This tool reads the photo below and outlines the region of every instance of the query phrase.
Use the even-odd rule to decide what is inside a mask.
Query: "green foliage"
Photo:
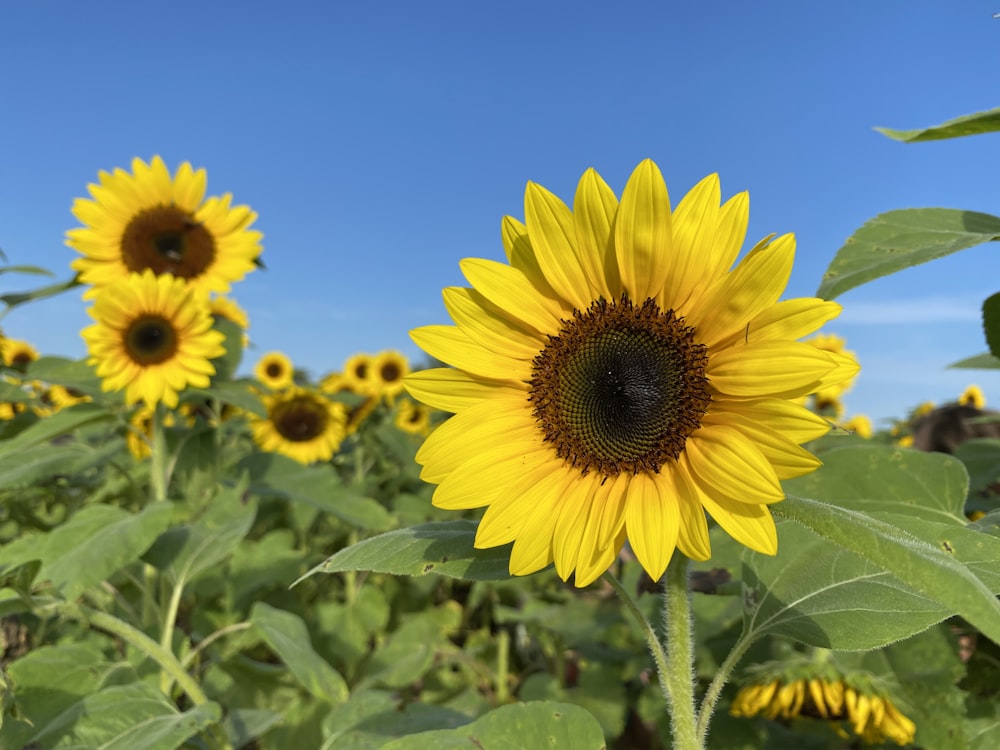
[[[949,120],[939,125],[922,129],[910,130],[894,130],[886,128],[876,128],[876,130],[893,139],[909,143],[954,138],[1000,131],[1000,108],[986,111]]]

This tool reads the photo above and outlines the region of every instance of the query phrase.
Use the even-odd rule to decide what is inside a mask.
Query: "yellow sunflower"
[[[318,385],[319,390],[323,393],[328,394],[335,394],[351,390],[350,386],[342,375],[336,371],[323,376]]]
[[[398,402],[394,422],[399,429],[410,434],[425,435],[430,431],[430,409],[425,405],[404,398]]]
[[[968,405],[980,410],[985,407],[986,401],[984,394],[980,387],[974,384],[968,386],[959,397],[958,402],[961,405]]]
[[[528,183],[525,201],[526,225],[507,216],[501,229],[509,264],[470,258],[460,264],[472,288],[447,288],[443,297],[456,326],[433,325],[413,330],[412,337],[427,353],[455,367],[418,371],[405,379],[409,394],[433,407],[456,413],[429,436],[416,456],[425,480],[437,484],[433,504],[450,510],[488,506],[477,530],[476,547],[487,548],[514,542],[509,564],[512,575],[529,574],[554,562],[559,576],[585,586],[607,570],[627,538],[647,574],[658,580],[676,548],[692,559],[708,559],[710,547],[705,510],[740,543],[769,555],[777,552],[776,528],[767,506],[784,498],[779,480],[812,472],[821,463],[799,445],[828,432],[828,422],[789,400],[850,378],[859,370],[852,358],[795,341],[839,314],[840,305],[818,299],[778,301],[791,271],[795,246],[792,235],[760,241],[734,269],[748,222],[748,198],[743,192],[721,205],[718,176],[707,176],[672,210],[660,169],[649,159],[636,168],[619,199],[593,169],[581,178],[572,210],[539,185]]]
[[[283,454],[303,464],[329,460],[337,450],[346,434],[347,413],[343,404],[331,401],[317,392],[302,388],[292,389],[263,397],[268,413],[266,417],[251,416],[251,424],[254,440],[264,450]]]
[[[223,335],[213,329],[206,297],[180,279],[167,274],[158,276],[148,269],[141,274],[132,274],[100,290],[89,313],[96,323],[80,332],[88,347],[90,364],[95,365],[104,391],[126,389],[126,403],[130,405],[141,400],[151,406],[161,401],[171,408],[178,404],[178,392],[188,386],[207,387],[216,369],[210,360],[224,354]]]
[[[343,367],[342,378],[353,392],[361,394],[368,394],[374,392],[375,382],[373,375],[373,357],[367,354],[359,353],[348,358]]]
[[[409,372],[409,366],[407,358],[397,351],[383,351],[372,359],[370,370],[370,378],[376,391],[390,400],[403,391],[403,379]]]
[[[21,340],[7,338],[3,340],[2,354],[4,364],[9,367],[23,372],[29,364],[35,361],[39,358],[39,353],[32,345],[25,341]]]
[[[98,183],[87,186],[93,199],[77,198],[72,208],[74,215],[85,226],[67,231],[67,244],[84,256],[71,262],[82,282],[96,287],[84,293],[85,298],[94,297],[96,290],[132,273],[140,273],[148,269],[157,275],[168,274],[184,279],[201,291],[228,292],[231,282],[239,280],[255,267],[255,261],[261,252],[262,233],[249,229],[257,215],[247,206],[231,206],[232,195],[205,198],[207,177],[204,169],[195,170],[185,161],[172,178],[161,157],[155,156],[149,165],[137,158],[132,161],[132,174],[118,168],[112,173],[100,171]]]
[[[293,385],[294,368],[289,357],[282,353],[274,351],[263,355],[254,368],[254,374],[261,383],[272,390],[279,390]]]
[[[873,427],[870,419],[864,415],[856,415],[842,424],[843,428],[857,434],[860,438],[869,439],[873,436]]]
[[[153,421],[155,409],[145,404],[141,403],[130,417],[125,437],[127,446],[130,452],[136,460],[143,460],[151,455],[151,448]],[[173,426],[176,418],[172,412],[164,412],[164,426]]]

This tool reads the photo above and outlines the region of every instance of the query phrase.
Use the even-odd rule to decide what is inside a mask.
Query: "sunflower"
[[[844,410],[841,398],[853,386],[853,378],[847,378],[846,380],[836,383],[826,385],[812,394],[814,408],[818,413],[839,419],[843,416]],[[821,350],[849,357],[853,359],[855,356],[854,352],[846,349],[846,343],[845,338],[831,334],[818,334],[805,342]]]
[[[866,439],[870,439],[873,434],[873,427],[870,419],[864,415],[856,415],[843,423],[842,427],[856,434],[860,437]]]
[[[142,460],[152,455],[151,446],[153,423],[155,409],[141,402],[138,407],[129,418],[128,427],[125,434],[127,447],[132,455],[136,460]],[[167,427],[175,425],[175,415],[171,412],[165,412],[163,423]]]
[[[251,424],[254,440],[264,450],[283,454],[303,464],[329,460],[339,447],[346,434],[347,413],[343,404],[331,401],[317,392],[302,388],[293,387],[289,390],[267,396],[263,399],[268,412],[266,417],[251,416]]]
[[[410,434],[425,435],[430,431],[430,409],[425,405],[403,398],[397,404],[394,422],[399,429]]]
[[[8,367],[24,372],[29,364],[35,361],[39,358],[39,353],[32,345],[25,341],[21,340],[6,338],[3,342],[2,351],[3,363]]]
[[[404,378],[409,372],[409,365],[406,357],[397,351],[384,351],[373,358],[370,368],[370,378],[376,391],[390,400],[402,392],[404,387],[403,382]]]
[[[332,372],[323,376],[318,385],[319,390],[323,393],[328,394],[335,394],[347,391],[350,391],[350,386],[339,372]]]
[[[968,386],[959,397],[958,402],[961,405],[968,405],[980,410],[984,408],[986,403],[985,397],[980,387],[974,384]]]
[[[367,354],[359,353],[348,358],[343,367],[342,376],[345,382],[352,391],[359,394],[369,394],[375,391],[375,383],[373,375],[373,357]]]
[[[89,313],[97,322],[81,332],[90,352],[89,363],[96,366],[104,391],[126,389],[126,403],[130,405],[142,400],[150,407],[161,401],[171,408],[178,404],[178,392],[188,386],[207,387],[216,369],[210,360],[224,354],[223,333],[213,330],[206,297],[181,279],[167,274],[158,276],[148,269],[141,274],[132,274],[100,290]]]
[[[544,188],[529,182],[525,201],[526,225],[507,216],[501,229],[509,264],[469,258],[460,265],[472,288],[446,288],[444,301],[456,325],[419,327],[410,335],[427,353],[454,367],[418,371],[405,379],[409,394],[433,407],[455,413],[426,439],[417,455],[424,480],[437,484],[433,504],[450,510],[487,506],[474,545],[485,549],[514,542],[508,567],[515,576],[534,572],[554,561],[558,575],[586,586],[607,569],[627,539],[641,564],[654,580],[661,576],[675,548],[692,559],[708,559],[710,548],[705,510],[733,537],[751,549],[774,555],[777,548],[776,528],[767,506],[784,498],[779,480],[809,473],[821,463],[799,445],[829,431],[828,422],[789,400],[853,377],[859,367],[850,357],[796,341],[838,314],[840,305],[818,299],[779,300],[791,270],[795,245],[792,235],[760,241],[733,270],[748,223],[748,196],[740,194],[721,205],[718,176],[705,177],[672,212],[665,183],[656,165],[648,159],[635,168],[620,201],[593,169],[582,175],[572,210]]]
[[[140,273],[148,269],[157,275],[170,274],[184,279],[201,291],[228,292],[231,282],[239,280],[252,270],[261,251],[262,233],[249,229],[257,215],[247,206],[231,206],[232,195],[204,198],[208,178],[204,169],[195,170],[185,161],[172,178],[161,157],[155,156],[149,165],[137,158],[132,161],[132,174],[117,168],[113,173],[99,172],[99,184],[87,185],[92,199],[77,198],[71,210],[84,226],[68,231],[66,244],[83,255],[70,264],[80,275],[80,280],[95,287],[84,294],[86,298],[94,297],[97,288],[105,286],[131,273]]]
[[[254,374],[261,383],[272,390],[279,390],[293,385],[294,369],[290,358],[280,352],[269,352],[261,357],[254,369]]]

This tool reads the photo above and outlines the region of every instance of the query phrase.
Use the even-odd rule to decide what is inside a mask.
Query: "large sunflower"
[[[711,556],[705,510],[740,543],[767,554],[777,552],[776,528],[767,506],[784,498],[779,480],[810,472],[821,463],[799,445],[825,433],[829,423],[789,400],[853,376],[858,368],[852,359],[796,341],[839,313],[839,304],[816,299],[778,301],[791,271],[795,245],[792,235],[760,241],[734,269],[748,223],[748,196],[743,192],[721,205],[718,176],[705,177],[673,210],[658,166],[647,159],[636,168],[619,199],[593,169],[578,184],[573,211],[545,189],[529,182],[525,200],[526,225],[508,216],[501,227],[509,264],[469,258],[460,265],[472,288],[447,288],[443,297],[456,326],[426,326],[411,333],[423,350],[456,368],[421,370],[406,378],[408,392],[429,405],[455,414],[427,438],[417,455],[424,480],[437,484],[433,504],[450,510],[488,506],[475,538],[478,548],[514,543],[509,563],[511,574],[528,574],[554,562],[559,576],[585,586],[607,569],[627,538],[644,569],[657,580],[675,549],[696,560]]]
[[[268,413],[266,417],[251,417],[251,427],[254,438],[258,445],[265,450],[285,455],[303,464],[329,460],[339,447],[346,434],[347,414],[343,404],[331,401],[319,393],[306,389],[294,387],[286,391],[262,397]]]
[[[160,156],[155,156],[149,165],[137,158],[132,161],[132,174],[117,168],[113,173],[99,172],[99,183],[87,186],[93,200],[77,198],[72,208],[74,215],[85,226],[67,231],[67,244],[83,255],[70,264],[80,273],[81,282],[95,286],[84,297],[94,297],[97,288],[107,285],[133,272],[140,273],[150,268],[156,275],[171,274],[184,279],[201,291],[228,292],[231,282],[242,278],[255,267],[255,260],[261,252],[262,233],[249,229],[257,215],[247,206],[231,206],[232,195],[204,198],[208,178],[204,169],[194,170],[188,162],[182,164],[173,179]]]
[[[207,387],[215,370],[210,360],[224,354],[223,334],[213,329],[206,296],[172,275],[156,275],[148,269],[141,274],[132,274],[100,290],[89,313],[97,322],[81,332],[90,353],[89,363],[95,365],[105,391],[126,389],[126,403],[130,405],[141,400],[151,406],[161,401],[170,408],[178,404],[178,392],[188,386]]]

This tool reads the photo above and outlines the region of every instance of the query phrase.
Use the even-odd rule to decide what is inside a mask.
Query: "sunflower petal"
[[[676,546],[679,528],[679,518],[676,489],[669,473],[662,473],[654,478],[643,472],[631,477],[625,511],[628,539],[640,563],[653,580],[658,580],[663,574]]]
[[[508,315],[541,334],[553,333],[559,329],[563,311],[559,303],[542,295],[525,274],[513,267],[489,260],[470,258],[460,262],[461,269],[470,284],[487,299]]]
[[[431,325],[411,330],[410,334],[415,343],[432,356],[471,374],[499,380],[523,381],[530,377],[530,365],[522,361],[485,349],[474,339],[464,333],[455,326]]]
[[[523,387],[504,381],[477,378],[465,372],[450,368],[432,368],[410,373],[404,378],[404,387],[413,398],[440,410],[455,413],[497,395],[512,396],[524,393]]]
[[[688,436],[685,452],[688,457],[693,478],[708,492],[713,489],[724,495],[755,504],[777,502],[784,499],[784,493],[770,463],[753,443],[735,428],[725,425],[707,425]]]
[[[736,345],[710,356],[705,373],[712,387],[727,395],[739,397],[763,397],[768,396],[793,397],[813,392],[826,376],[832,373],[838,366],[831,353],[818,350],[810,345],[799,342],[768,342]]]
[[[662,291],[664,282],[676,266],[686,267],[687,259],[676,258],[672,243],[670,202],[666,186],[658,167],[648,158],[636,168],[625,187],[614,225],[614,242],[622,283],[632,299],[639,302],[655,297]]]
[[[594,269],[585,266],[575,242],[575,233],[572,212],[561,200],[540,185],[528,182],[525,195],[525,220],[532,246],[535,250],[535,256],[544,275],[554,290],[575,309],[585,309],[600,294],[597,276],[593,276]]]
[[[618,299],[622,291],[621,281],[613,243],[613,225],[619,202],[614,193],[595,170],[589,168],[579,181],[574,201],[573,215],[577,245],[580,249],[581,262],[586,264],[588,277],[594,280],[594,299],[602,296],[608,300]]]

